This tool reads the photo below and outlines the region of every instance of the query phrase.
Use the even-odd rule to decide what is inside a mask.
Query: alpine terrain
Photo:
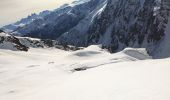
[[[3,27],[2,29],[5,31],[15,35],[25,36],[34,37],[32,38],[50,39],[57,40],[63,43],[63,42],[72,45],[82,47],[86,47],[92,44],[102,44],[102,47],[109,49],[110,52],[115,52],[120,51],[127,47],[131,47],[140,48],[140,47],[147,48],[148,52],[153,56],[157,58],[164,57],[169,57],[170,55],[167,51],[170,51],[169,40],[166,39],[169,38],[169,21],[170,1],[168,0],[107,0],[80,0],[70,4],[66,4],[59,8],[53,11],[44,11],[38,15],[34,14],[15,23]],[[162,50],[166,48],[166,51]]]
[[[34,13],[14,23],[4,26],[0,28],[0,100],[170,100],[170,0],[77,0],[69,4],[66,4],[52,11],[46,10],[37,14],[33,12]]]

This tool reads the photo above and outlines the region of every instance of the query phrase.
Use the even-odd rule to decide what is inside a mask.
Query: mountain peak
[[[35,38],[48,39],[58,40],[62,43],[77,46],[87,46],[95,44],[101,44],[103,48],[107,49],[111,52],[117,52],[122,50],[127,47],[141,48],[146,48],[151,55],[156,56],[155,51],[161,51],[156,49],[160,47],[162,40],[163,42],[169,29],[167,25],[169,21],[170,2],[166,0],[106,0],[90,0],[86,1],[82,0],[77,0],[79,1],[74,2],[70,5],[64,5],[57,9],[51,12],[45,11],[45,15],[43,16],[34,15],[35,18],[30,17],[29,23],[25,24],[20,23],[23,21],[20,21],[16,24],[12,24],[4,27],[4,30],[12,30],[11,33],[15,35],[26,36]]]

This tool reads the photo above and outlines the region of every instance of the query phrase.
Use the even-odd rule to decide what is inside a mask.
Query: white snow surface
[[[1,31],[0,36],[9,36],[9,35],[3,32],[2,33]]]
[[[100,45],[99,47],[94,45],[89,47],[82,50],[71,52],[73,51],[64,51],[57,49],[45,49],[31,48],[28,52],[14,51],[0,49],[0,100],[170,100],[170,58],[164,59],[153,60],[147,53],[145,49],[138,49],[128,48],[118,53],[112,54],[109,53],[105,50],[100,49]],[[73,69],[78,68],[85,68],[88,70],[77,71]]]

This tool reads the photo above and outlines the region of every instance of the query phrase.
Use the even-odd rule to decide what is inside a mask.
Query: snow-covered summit
[[[62,34],[68,31],[78,24],[78,23],[92,12],[101,2],[99,1],[105,1],[103,0],[78,0],[70,4],[66,4],[58,8],[53,11],[44,11],[39,14],[33,14],[13,24],[12,24],[2,27],[3,30],[12,34],[23,36],[27,36],[36,38],[51,39],[55,39],[61,35]]]

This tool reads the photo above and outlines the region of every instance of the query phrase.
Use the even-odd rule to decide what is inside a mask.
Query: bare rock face
[[[141,48],[146,48],[149,53],[154,56],[157,52],[155,52],[160,46],[162,41],[164,41],[165,37],[166,37],[165,32],[169,30],[170,33],[170,31],[167,25],[169,21],[170,13],[170,1],[168,0],[106,0],[106,2],[102,1],[102,3],[104,3],[107,5],[100,5],[101,8],[96,11],[94,11],[93,20],[90,19],[91,18],[90,16],[86,18],[86,23],[83,19],[81,23],[80,23],[73,29],[62,35],[59,39],[59,40],[67,43],[70,44],[78,46],[88,46],[94,44],[102,44],[102,47],[105,48],[109,49],[110,52],[117,52],[122,50],[127,47]],[[85,32],[80,31],[87,27],[89,24],[88,28]],[[90,25],[87,21],[91,20],[91,21]],[[100,11],[100,14],[96,13]]]
[[[146,47],[150,44],[156,45],[164,37],[165,33],[166,24],[168,23],[169,9],[169,7],[170,1],[167,1],[163,0],[158,2],[157,0],[116,0],[118,1],[112,0],[107,1],[109,2],[105,10],[102,14],[101,18],[97,19],[95,23],[93,24],[89,30],[88,34],[88,39],[87,44],[101,43],[104,47],[109,49],[111,52],[115,52],[123,49],[126,47]]]
[[[2,31],[4,30],[0,30],[0,33],[4,32]]]

